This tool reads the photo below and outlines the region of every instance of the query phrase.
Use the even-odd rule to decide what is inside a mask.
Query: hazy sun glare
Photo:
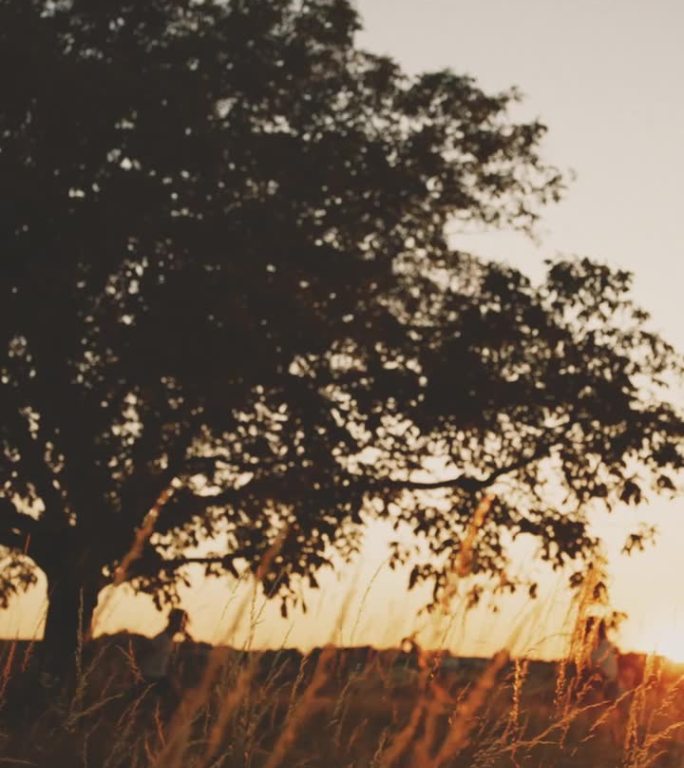
[[[654,653],[665,656],[675,662],[684,663],[684,635],[680,632],[669,631],[660,633],[654,641],[652,648]],[[646,650],[650,645],[647,641],[643,646]]]

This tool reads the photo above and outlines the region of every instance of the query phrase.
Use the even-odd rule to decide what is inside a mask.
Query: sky
[[[546,160],[575,175],[563,202],[545,211],[535,240],[508,232],[452,233],[454,246],[487,257],[510,262],[536,278],[542,274],[544,259],[561,254],[589,255],[634,272],[636,298],[652,315],[652,326],[684,351],[681,294],[684,277],[684,194],[684,99],[680,94],[684,69],[684,4],[679,0],[403,0],[357,0],[365,28],[357,42],[375,52],[391,55],[409,72],[447,68],[474,76],[483,90],[498,91],[516,85],[526,98],[514,113],[516,118],[540,118],[550,129],[543,146]],[[427,593],[405,594],[406,574],[395,574],[385,566],[388,529],[378,523],[370,527],[362,559],[352,568],[322,575],[320,591],[306,595],[310,611],[280,620],[276,606],[265,605],[249,584],[196,580],[185,596],[197,638],[267,645],[317,646],[326,642],[395,644],[416,629],[425,643],[443,643],[457,653],[486,655],[509,643],[521,652],[551,657],[562,648],[571,610],[564,574],[550,574],[521,551],[519,566],[541,570],[545,586],[536,604],[521,595],[498,604],[496,613],[488,602],[466,616],[458,604],[438,621],[418,613]],[[647,510],[624,510],[597,518],[595,530],[605,537],[614,607],[629,614],[617,639],[623,650],[656,650],[684,660],[684,590],[677,589],[684,576],[684,500],[653,503]],[[164,619],[147,600],[120,593],[103,602],[99,625],[108,632],[127,627],[149,634],[159,630]],[[0,612],[0,633],[30,636],[39,629],[44,595],[40,587],[10,611]],[[649,551],[627,558],[619,554],[625,536],[641,518],[658,525],[659,540]]]
[[[684,60],[681,32],[684,27],[684,4],[676,0],[553,0],[360,0],[357,5],[366,25],[359,41],[369,49],[392,56],[411,72],[448,68],[474,76],[483,89],[497,91],[516,85],[526,97],[515,117],[539,118],[550,128],[544,143],[545,159],[576,176],[563,202],[545,211],[536,242],[507,232],[452,237],[455,246],[493,259],[509,261],[535,277],[542,273],[544,259],[561,254],[587,255],[633,271],[635,298],[652,314],[652,326],[684,351],[684,326],[681,306],[684,281],[684,239],[680,225],[684,217],[684,99],[681,95]],[[630,614],[619,639],[624,648],[656,649],[684,658],[684,593],[676,588],[684,575],[681,552],[684,541],[684,500],[660,503],[637,513],[625,510],[597,521],[596,528],[606,539],[615,605]],[[643,516],[661,529],[658,542],[650,551],[627,559],[619,555],[625,533]],[[505,627],[508,611],[498,626]]]

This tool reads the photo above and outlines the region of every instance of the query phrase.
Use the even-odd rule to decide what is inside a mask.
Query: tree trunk
[[[43,670],[62,677],[68,675],[76,669],[78,656],[82,643],[88,634],[97,600],[99,588],[97,575],[87,579],[76,569],[69,569],[69,563],[62,562],[45,569],[48,582],[48,607],[42,645]]]

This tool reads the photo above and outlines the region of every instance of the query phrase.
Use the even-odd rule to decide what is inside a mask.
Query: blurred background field
[[[197,766],[273,768],[277,765],[335,768],[473,766],[679,766],[683,759],[680,744],[684,715],[683,668],[659,657],[628,654],[620,657],[620,677],[625,687],[615,699],[605,696],[598,677],[587,670],[579,675],[575,663],[510,659],[504,652],[492,658],[460,658],[413,648],[386,650],[326,647],[303,654],[295,650],[255,652],[188,643],[179,645],[174,661],[175,692],[161,697],[138,679],[136,660],[147,639],[140,636],[123,634],[98,639],[82,649],[76,686],[56,689],[34,673],[32,643],[4,643],[1,727],[2,761],[8,765],[104,766]]]

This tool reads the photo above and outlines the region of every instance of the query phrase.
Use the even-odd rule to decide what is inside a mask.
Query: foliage
[[[668,345],[643,329],[645,317],[629,300],[629,276],[582,259],[550,264],[545,282],[535,286],[516,270],[450,250],[444,232],[447,221],[531,228],[542,205],[559,197],[563,180],[538,156],[543,125],[513,122],[507,114],[516,92],[487,95],[470,79],[447,71],[409,77],[393,62],[355,47],[358,19],[347,0],[230,0],[226,2],[1,0],[0,5],[0,69],[14,74],[0,83],[0,203],[2,207],[0,303],[2,541],[28,584],[34,562],[49,576],[54,620],[74,611],[74,595],[87,588],[86,615],[99,588],[114,576],[170,600],[191,559],[213,572],[249,565],[272,593],[294,599],[294,576],[314,577],[331,547],[353,555],[364,513],[409,522],[439,556],[413,573],[443,587],[484,490],[496,493],[476,532],[468,567],[474,573],[502,572],[506,562],[506,535],[535,535],[544,557],[558,564],[592,552],[586,517],[592,503],[639,502],[649,488],[672,490],[681,461],[682,422],[663,390],[678,362]],[[190,559],[189,550],[213,536],[217,552]],[[5,595],[21,582],[1,581]]]

